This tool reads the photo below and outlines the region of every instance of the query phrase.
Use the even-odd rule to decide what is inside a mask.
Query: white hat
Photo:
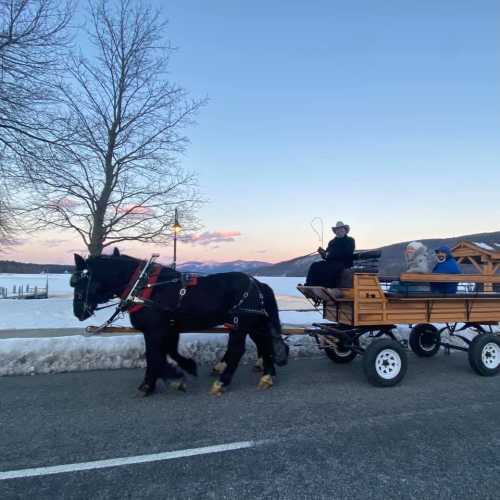
[[[335,226],[332,227],[332,231],[334,232],[338,229],[345,228],[347,233],[349,233],[350,229],[350,226],[346,224],[345,225],[342,221],[338,221]]]

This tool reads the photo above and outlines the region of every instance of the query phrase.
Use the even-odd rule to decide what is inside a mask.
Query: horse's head
[[[70,284],[74,289],[73,311],[75,316],[81,321],[90,317],[94,312],[98,304],[107,302],[113,298],[116,294],[111,285],[112,281],[106,273],[106,266],[103,260],[106,257],[90,257],[86,259],[75,253],[75,270],[72,275],[70,280]]]

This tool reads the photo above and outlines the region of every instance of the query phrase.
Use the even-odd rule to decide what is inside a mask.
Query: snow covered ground
[[[29,300],[0,299],[0,330],[21,329],[74,328],[83,328],[89,325],[97,325],[103,323],[110,316],[112,309],[101,310],[88,320],[81,322],[73,316],[72,305],[73,290],[69,285],[69,275],[65,274],[58,275],[48,275],[49,285],[49,299]],[[309,304],[296,289],[297,284],[303,282],[302,278],[269,277],[271,278],[258,278],[269,284],[274,290],[277,295],[280,309],[298,309],[311,308]],[[45,286],[45,275],[0,274],[0,287],[7,287],[10,291],[13,285]],[[281,314],[282,323],[293,324],[308,324],[320,320],[321,316],[315,312],[306,313],[302,312],[286,311]],[[128,315],[115,323],[121,326],[130,326]]]
[[[19,285],[25,287],[28,285],[32,288],[36,286],[39,288],[45,288],[48,281],[49,297],[72,297],[72,290],[69,284],[70,274],[14,274],[0,273],[0,287],[6,287],[10,293],[15,285],[18,289]]]
[[[0,339],[0,376],[11,375],[27,375],[101,369],[112,369],[145,367],[143,336],[138,334],[102,337],[98,336],[87,337],[80,335],[57,337]],[[182,334],[180,345],[181,354],[193,358],[200,364],[214,364],[223,357],[227,344],[227,334]],[[290,339],[290,357],[294,358],[315,355],[321,355],[311,337],[298,336]],[[256,351],[252,342],[248,339],[246,352],[242,362],[245,364],[256,360]]]
[[[69,284],[69,275],[49,275],[49,299],[35,300],[22,300],[0,299],[0,330],[33,329],[48,329],[44,338],[0,338],[0,375],[12,375],[46,373],[92,369],[112,369],[144,366],[144,345],[142,335],[97,336],[89,337],[78,335],[55,337],[50,335],[50,329],[73,328],[83,328],[88,325],[100,325],[110,316],[112,309],[99,311],[87,321],[80,322],[72,315],[72,290]],[[224,353],[227,341],[227,335],[185,334],[181,337],[180,351],[202,363],[215,363]],[[258,278],[269,284],[275,291],[281,309],[299,309],[310,308],[310,304],[296,291],[296,285],[304,280],[297,278],[273,278]],[[26,275],[0,274],[0,285],[11,290],[13,285],[45,286],[46,277],[42,275]],[[315,312],[303,312],[285,311],[281,313],[281,322],[289,324],[308,324],[320,320],[321,316]],[[309,337],[298,337],[290,340],[292,357],[318,354],[317,348]],[[252,362],[255,358],[255,348],[249,340],[244,362]],[[115,323],[122,326],[131,326],[126,315]]]

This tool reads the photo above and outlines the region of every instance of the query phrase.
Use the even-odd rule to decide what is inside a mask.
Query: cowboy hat
[[[336,226],[332,226],[332,231],[335,232],[336,232],[336,230],[343,228],[345,228],[347,233],[349,233],[350,229],[350,226],[346,224],[345,225],[342,221],[338,221],[335,225]]]

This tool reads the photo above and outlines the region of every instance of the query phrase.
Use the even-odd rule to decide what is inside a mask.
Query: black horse
[[[151,294],[142,305],[131,303],[126,305],[132,325],[144,334],[146,353],[146,369],[144,381],[139,388],[148,395],[154,392],[158,378],[182,381],[184,373],[166,359],[167,354],[186,372],[196,375],[197,368],[194,360],[184,357],[178,351],[179,333],[198,331],[227,323],[231,323],[227,351],[222,361],[216,365],[220,372],[219,379],[212,385],[211,393],[219,396],[230,383],[245,349],[246,334],[250,334],[263,361],[263,374],[258,387],[265,388],[272,386],[272,378],[275,374],[274,364],[283,365],[287,363],[288,349],[281,336],[281,327],[276,299],[270,287],[243,273],[236,272],[215,274],[197,278],[195,283],[186,282],[183,275],[170,268],[155,264],[157,271],[156,282],[150,290]],[[135,282],[140,270],[144,268],[145,262],[119,253],[116,248],[113,255],[84,258],[75,254],[76,269],[71,278],[71,286],[75,288],[73,306],[75,316],[82,321],[91,316],[99,305],[117,297],[124,299]]]

